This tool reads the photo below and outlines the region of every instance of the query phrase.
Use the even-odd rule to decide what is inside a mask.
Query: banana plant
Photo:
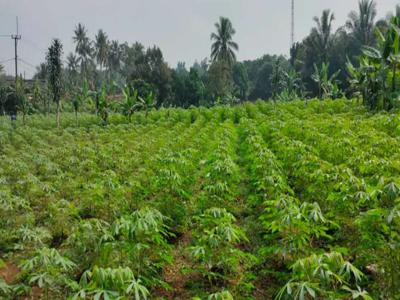
[[[125,116],[130,120],[135,111],[145,111],[146,119],[150,110],[155,107],[155,98],[153,92],[148,93],[146,97],[139,96],[137,89],[134,89],[133,94],[130,86],[126,85],[122,89],[124,97],[124,102],[122,105],[122,111]]]
[[[96,101],[97,111],[103,123],[103,125],[107,124],[109,116],[110,105],[107,98],[107,90],[105,85],[103,85],[100,90],[96,92],[96,97],[95,95]]]
[[[300,75],[296,70],[292,69],[288,70],[290,71],[282,71],[281,80],[281,85],[282,89],[281,93],[280,93],[276,95],[279,100],[285,101],[289,101],[297,99],[297,98],[303,94],[304,86]]]
[[[124,115],[128,118],[129,122],[131,121],[131,118],[135,111],[139,110],[141,108],[142,104],[138,96],[138,91],[139,90],[135,89],[132,95],[131,88],[127,85],[125,85],[125,86],[122,90],[124,97],[124,102],[122,105],[122,110]]]
[[[155,107],[155,98],[153,92],[150,92],[147,96],[143,98],[141,97],[138,98],[140,104],[140,108],[145,111],[145,112],[146,119],[150,110]]]
[[[78,124],[78,115],[80,107],[86,102],[91,101],[91,96],[92,92],[89,89],[88,84],[86,80],[85,81],[84,79],[83,86],[76,91],[73,96],[72,103],[74,109],[75,115],[76,124]]]
[[[322,63],[320,68],[314,63],[314,72],[311,76],[314,82],[316,82],[318,86],[318,96],[323,99],[330,98],[338,98],[341,94],[339,90],[337,77],[340,75],[341,69],[329,76],[329,71],[330,63]]]
[[[389,66],[386,62],[385,57],[380,50],[372,47],[363,47],[362,51],[363,55],[360,59],[360,66],[357,70],[351,63],[348,63],[348,71],[351,76],[351,81],[361,93],[365,105],[372,109],[376,109],[381,106],[385,107],[390,100],[388,93],[390,91],[389,80]]]
[[[280,59],[278,59],[274,61],[272,68],[272,72],[270,77],[272,92],[272,97],[274,102],[281,91],[282,87],[282,78],[284,70],[283,71],[282,63]]]
[[[362,54],[359,60],[360,68],[355,68],[349,61],[347,64],[347,69],[350,76],[350,82],[355,90],[361,94],[364,104],[371,109],[376,109],[380,107],[389,110],[394,106],[394,100],[397,100],[400,94],[397,87],[398,75],[398,69],[400,65],[400,17],[394,17],[391,21],[390,27],[384,35],[377,29],[377,47],[364,46],[362,49]]]
[[[397,86],[396,84],[398,79],[397,72],[400,65],[400,29],[396,23],[400,23],[400,18],[395,18],[394,23],[391,24],[391,28],[388,34],[391,38],[386,39],[391,41],[391,51],[388,60],[391,65],[392,72],[391,73],[392,80],[391,85],[392,99],[399,97],[400,93],[397,90]],[[390,103],[388,109],[392,109],[393,103]]]

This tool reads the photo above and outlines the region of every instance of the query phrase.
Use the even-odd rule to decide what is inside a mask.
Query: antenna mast
[[[295,7],[294,0],[291,0],[291,35],[290,46],[292,47],[294,45],[295,41]]]
[[[15,82],[17,88],[18,72],[18,40],[22,39],[21,38],[21,34],[20,36],[19,31],[18,17],[16,17],[16,34],[12,35],[11,36],[12,39],[14,39],[15,53],[15,58],[14,56],[15,62]]]

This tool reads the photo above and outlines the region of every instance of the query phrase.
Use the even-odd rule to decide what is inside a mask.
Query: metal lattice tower
[[[16,17],[16,34],[12,35],[11,34],[11,39],[15,40],[14,41],[15,53],[15,83],[17,87],[18,73],[18,40],[22,39],[21,38],[21,34],[20,36],[19,31],[18,17]]]
[[[292,47],[294,45],[295,41],[295,7],[294,0],[291,0],[291,33],[290,46]]]

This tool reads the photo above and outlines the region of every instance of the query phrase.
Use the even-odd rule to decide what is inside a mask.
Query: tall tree
[[[186,85],[188,94],[187,99],[189,107],[191,105],[197,106],[199,105],[201,100],[203,100],[205,92],[205,86],[203,82],[201,80],[199,73],[196,69],[192,68],[191,68],[188,76],[186,79]]]
[[[237,43],[233,41],[233,37],[236,32],[231,22],[228,18],[220,17],[220,22],[215,24],[216,29],[216,33],[211,33],[211,39],[213,42],[211,52],[211,58],[213,62],[219,61],[219,62],[223,61],[232,66],[236,59],[235,51],[239,51],[239,47]]]
[[[298,63],[298,59],[300,54],[300,52],[302,49],[302,44],[297,42],[292,45],[290,49],[290,57],[289,61],[292,68],[296,69],[296,63]]]
[[[270,76],[271,85],[272,97],[274,101],[276,100],[278,95],[281,91],[282,87],[282,79],[284,70],[283,69],[282,63],[280,58],[279,58],[273,62],[271,75]]]
[[[91,62],[91,60],[93,52],[92,44],[87,35],[87,31],[85,27],[80,22],[75,29],[74,31],[74,35],[73,39],[76,45],[75,50],[79,57],[79,61],[81,65],[81,74],[86,78],[88,74],[89,65]]]
[[[69,53],[69,54],[66,59],[67,65],[67,70],[71,72],[77,72],[78,70],[79,61],[77,57],[73,53]]]
[[[66,84],[67,85],[69,89],[74,89],[78,83],[79,75],[78,69],[79,67],[79,61],[77,57],[72,52],[70,53],[69,53],[66,59],[66,70],[65,74]]]
[[[145,81],[151,84],[155,89],[156,102],[157,106],[159,106],[170,101],[171,96],[172,80],[172,73],[170,69],[164,59],[162,51],[159,47],[154,46],[154,47],[147,49],[145,57],[146,63],[146,67],[147,71],[144,75]]]
[[[95,37],[95,41],[96,59],[100,67],[100,70],[102,70],[104,66],[105,66],[107,62],[108,52],[109,45],[108,44],[108,38],[106,34],[103,30],[100,29]]]
[[[4,69],[3,65],[0,64],[0,113],[5,116],[6,114],[5,105],[8,99],[9,95],[9,88],[6,87],[5,82],[4,73]]]
[[[320,18],[314,16],[314,20],[317,26],[312,28],[311,35],[312,39],[311,40],[312,46],[316,52],[320,57],[321,62],[328,62],[329,52],[331,47],[335,36],[332,25],[335,18],[333,13],[329,10],[324,10]]]
[[[196,70],[201,78],[207,77],[207,73],[209,66],[209,59],[207,58],[205,58],[199,62],[196,60],[193,65],[192,68],[196,69]]]
[[[51,92],[53,97],[53,101],[57,103],[57,126],[60,127],[60,104],[62,89],[62,67],[63,67],[61,58],[63,50],[62,49],[62,45],[59,39],[54,39],[51,45],[48,50],[46,58],[47,64],[47,68],[49,76],[48,80],[49,86]]]
[[[121,48],[118,42],[119,41],[113,40],[110,45],[109,49],[108,56],[107,60],[109,68],[111,71],[116,72],[120,71],[121,66],[122,54]]]
[[[233,80],[235,84],[236,88],[237,87],[240,98],[242,101],[247,100],[248,93],[249,89],[249,79],[248,74],[246,69],[242,63],[236,63],[233,68]]]
[[[5,116],[6,114],[5,105],[7,101],[9,96],[9,92],[7,88],[5,86],[1,85],[0,86],[0,111],[1,115]]]
[[[352,36],[356,42],[360,46],[370,46],[374,44],[374,34],[375,20],[377,13],[376,7],[376,3],[372,0],[360,0],[359,3],[358,12],[352,11],[349,15],[349,19],[346,24],[346,26],[349,30]]]
[[[188,71],[187,71],[185,62],[179,62],[178,61],[177,66],[175,70],[177,74],[178,73],[180,75],[187,75],[188,73]]]
[[[136,42],[130,46],[127,45],[127,43],[124,43],[123,46],[122,64],[122,68],[121,72],[125,78],[128,78],[132,77],[132,74],[137,73],[142,71],[138,70],[138,66],[142,64],[145,60],[145,50],[144,46],[140,43]]]
[[[211,64],[209,70],[207,87],[209,93],[214,100],[217,98],[222,97],[220,98],[230,95],[232,91],[233,83],[231,71],[228,65],[224,62],[215,62]]]
[[[33,75],[33,79],[44,80],[48,79],[47,78],[47,67],[46,63],[40,63],[39,66],[36,67],[36,72],[34,76]]]

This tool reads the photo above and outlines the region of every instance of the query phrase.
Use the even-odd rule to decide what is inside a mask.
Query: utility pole
[[[294,0],[291,0],[291,39],[290,41],[291,45],[290,44],[291,48],[294,44],[295,42],[295,7]]]
[[[18,17],[16,17],[16,34],[8,35],[0,35],[0,37],[10,37],[14,40],[15,54],[14,58],[15,62],[15,92],[17,92],[18,74],[18,40],[21,40],[21,35],[19,34],[18,21]],[[13,111],[10,113],[11,121],[15,121],[17,117],[17,104],[15,101]],[[14,125],[12,126],[15,126],[15,123],[13,122]]]
[[[15,55],[15,86],[17,89],[18,71],[18,40],[22,39],[21,38],[21,35],[19,35],[18,21],[18,17],[16,17],[16,34],[12,35],[11,36],[12,39],[14,39]]]

